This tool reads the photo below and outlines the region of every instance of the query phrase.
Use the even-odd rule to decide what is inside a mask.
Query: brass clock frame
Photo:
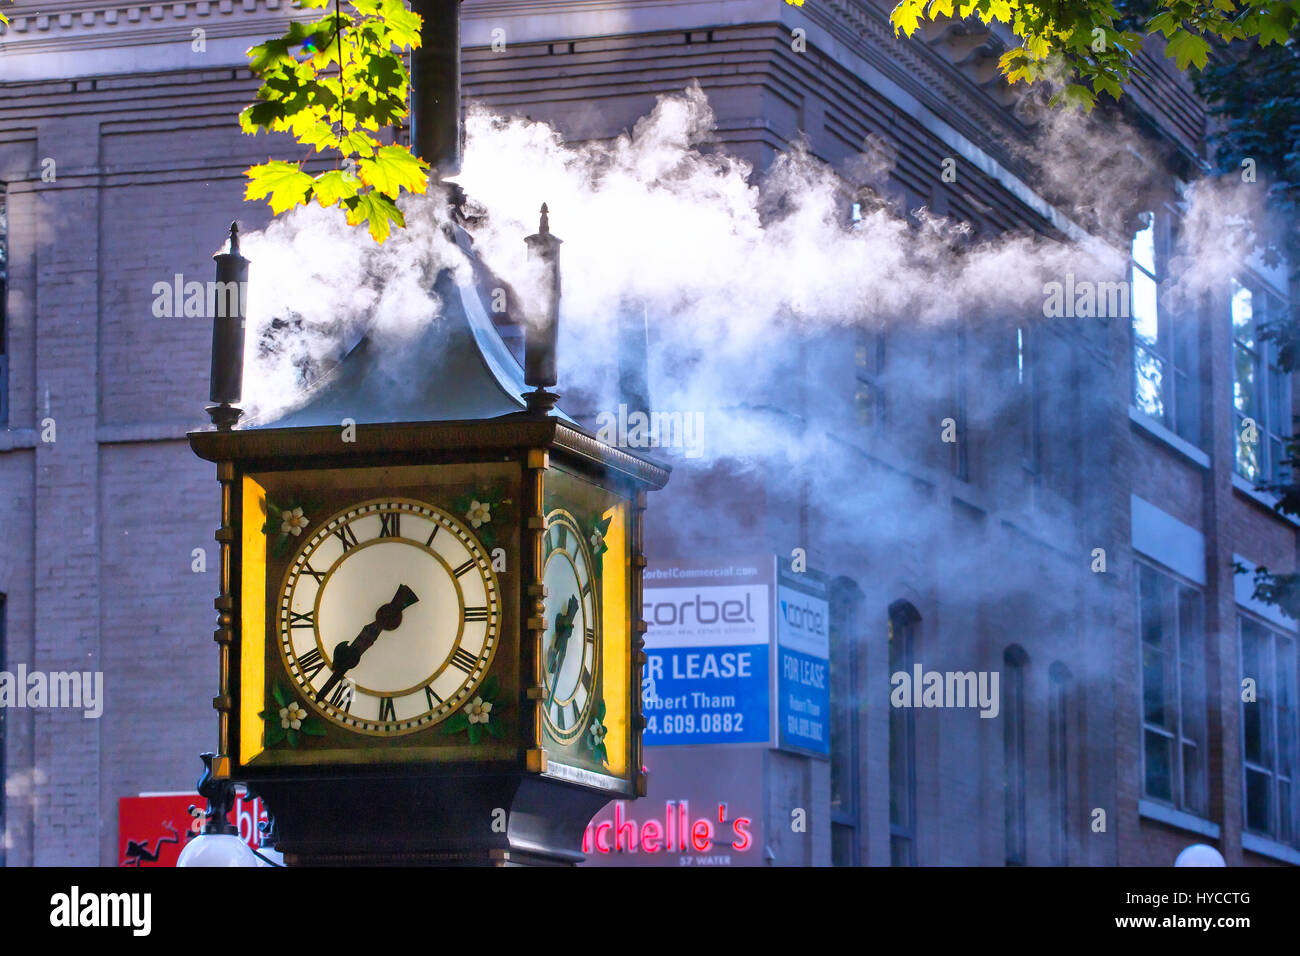
[[[545,698],[541,710],[543,722],[547,732],[556,742],[567,745],[572,744],[587,728],[595,702],[597,686],[600,682],[601,640],[603,621],[603,610],[595,591],[595,563],[579,522],[566,508],[551,508],[544,517],[546,525],[543,535],[543,548],[545,553],[545,536],[550,532],[557,515],[573,535],[579,552],[586,566],[588,579],[592,586],[593,592],[591,599],[593,627],[598,637],[593,641],[592,684],[587,702],[583,705],[573,726],[569,731],[561,731],[554,723],[547,712]],[[555,549],[549,555],[544,554],[541,575],[544,580],[546,565],[555,554]],[[553,698],[559,703],[566,704],[576,696],[577,687],[567,699]],[[556,549],[562,551],[566,559],[573,563],[573,557],[561,549]],[[542,686],[546,689],[546,674],[542,674]],[[548,606],[548,613],[553,615],[556,609]]]
[[[645,660],[642,609],[643,521],[647,491],[662,488],[669,476],[668,468],[607,444],[558,418],[522,413],[494,419],[444,422],[356,424],[353,441],[341,441],[339,426],[191,432],[190,443],[197,456],[215,463],[221,496],[221,524],[216,534],[220,553],[216,640],[219,651],[218,692],[212,703],[218,715],[218,754],[212,765],[215,777],[245,781],[272,800],[310,800],[322,816],[310,826],[322,835],[299,840],[337,840],[343,808],[330,805],[338,779],[352,779],[356,800],[388,801],[408,792],[393,782],[409,776],[428,792],[460,774],[495,774],[491,780],[535,779],[587,790],[605,799],[644,794],[640,676]],[[357,470],[455,465],[473,467],[493,464],[514,469],[518,477],[518,554],[510,546],[512,587],[501,583],[502,629],[492,671],[502,673],[502,653],[515,679],[501,682],[510,688],[507,705],[516,711],[517,734],[491,758],[475,761],[452,754],[406,753],[398,747],[383,763],[385,777],[377,777],[373,760],[322,764],[309,756],[270,766],[240,764],[238,707],[241,697],[240,624],[242,609],[243,485],[246,477],[257,473],[309,473],[330,484],[336,475]],[[540,648],[547,599],[543,582],[544,495],[551,471],[561,470],[606,490],[625,503],[628,574],[627,638],[621,643],[627,656],[628,749],[625,774],[621,777],[548,767],[542,707],[545,695]],[[356,840],[383,841],[383,833],[349,818]],[[460,790],[441,790],[445,813],[453,812]]]

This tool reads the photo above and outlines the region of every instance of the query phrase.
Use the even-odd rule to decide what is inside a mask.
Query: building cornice
[[[178,0],[166,3],[106,3],[101,0],[71,0],[37,5],[29,0],[21,0],[5,9],[11,23],[0,26],[0,75],[4,82],[27,82],[131,73],[201,68],[207,69],[246,64],[245,50],[257,39],[278,35],[295,12],[290,0]],[[316,11],[303,11],[298,16],[317,16]],[[147,57],[142,57],[142,48],[151,48]]]

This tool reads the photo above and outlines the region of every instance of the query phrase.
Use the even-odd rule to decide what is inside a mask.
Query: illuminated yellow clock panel
[[[518,466],[503,462],[263,473],[244,476],[241,485],[237,738],[239,765],[261,767],[316,764],[514,759],[519,747],[510,700],[517,692],[519,584],[508,571],[518,547]]]
[[[611,492],[554,469],[546,477],[542,578],[546,588],[544,628],[540,645],[543,741],[550,763],[625,779],[629,768],[630,619],[628,609],[629,540],[627,504]]]

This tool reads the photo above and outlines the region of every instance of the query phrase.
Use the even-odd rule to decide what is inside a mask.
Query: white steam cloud
[[[773,416],[739,409],[782,406],[779,396],[809,364],[784,346],[809,334],[828,335],[826,348],[843,350],[851,327],[898,329],[921,333],[957,322],[1025,322],[1043,314],[1044,284],[1067,276],[1126,279],[1126,252],[1099,241],[1082,244],[1021,233],[978,239],[966,224],[892,206],[874,192],[892,163],[891,145],[876,136],[838,173],[797,148],[779,157],[758,183],[749,165],[714,148],[714,115],[698,85],[662,100],[631,132],[607,143],[569,145],[547,124],[470,110],[462,187],[484,214],[472,229],[479,256],[527,302],[536,296],[523,237],[536,230],[539,205],[550,204],[552,231],[562,239],[561,391],[591,411],[617,409],[619,317],[643,316],[648,336],[649,394],[654,407],[726,416],[709,427],[707,458],[747,461],[772,444]],[[301,209],[244,240],[252,267],[245,393],[253,421],[265,422],[302,399],[304,387],[367,330],[383,348],[400,349],[411,335],[438,319],[438,304],[428,291],[438,267],[466,264],[440,228],[447,215],[432,195],[406,200],[407,227],[381,246],[345,224],[337,210]],[[1070,212],[1114,235],[1150,167],[1116,130],[1107,130],[1109,158],[1094,180],[1067,175],[1071,163],[1097,151],[1084,118],[1055,114],[1041,125],[1042,186]],[[1220,190],[1203,189],[1204,203],[1193,203],[1177,268],[1204,283],[1221,281],[1243,254],[1240,244],[1225,249],[1224,208],[1231,200]],[[831,416],[820,423],[803,420],[777,443],[790,460],[825,456],[825,434],[840,423]],[[924,363],[891,372],[918,400],[948,386]]]

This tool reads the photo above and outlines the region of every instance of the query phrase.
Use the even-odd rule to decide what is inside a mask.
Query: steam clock
[[[218,751],[211,761],[211,787],[241,781],[264,799],[274,819],[278,846],[288,863],[577,863],[584,826],[606,801],[644,794],[640,713],[642,526],[647,492],[667,482],[666,468],[597,440],[555,406],[559,247],[543,211],[540,229],[527,243],[547,279],[545,299],[528,310],[523,367],[488,317],[495,282],[476,258],[467,233],[454,220],[446,227],[474,268],[441,271],[433,286],[443,308],[425,335],[381,368],[376,345],[364,337],[298,409],[278,421],[237,428],[243,317],[217,317],[214,326],[212,430],[189,435],[195,454],[216,464],[221,493],[220,545]],[[426,47],[413,65],[415,146],[445,176],[459,157],[458,77],[458,3],[430,1],[413,7],[425,16]],[[232,229],[231,249],[218,258],[218,277],[237,281],[248,268]]]

